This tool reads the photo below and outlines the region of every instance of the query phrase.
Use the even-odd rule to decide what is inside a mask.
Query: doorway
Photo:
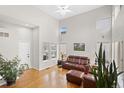
[[[21,60],[21,64],[28,64],[30,68],[31,66],[30,53],[30,43],[26,43],[20,42],[19,45],[19,59]]]

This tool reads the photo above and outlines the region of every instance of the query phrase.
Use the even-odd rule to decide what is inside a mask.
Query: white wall
[[[39,27],[32,29],[32,37],[33,35],[32,42],[32,52],[33,50],[32,57],[33,57],[32,60],[33,58],[31,65],[32,63],[32,67],[36,69],[39,69]]]
[[[5,58],[10,59],[11,59],[16,56],[19,56],[19,43],[23,43],[21,42],[26,43],[32,44],[30,43],[32,43],[31,40],[32,34],[30,29],[17,26],[13,25],[5,24],[6,23],[1,23],[0,26],[2,26],[1,30],[0,31],[0,32],[4,32],[9,33],[9,37],[0,37],[0,52]]]
[[[59,25],[58,27],[59,23],[58,20],[55,19],[43,12],[37,8],[36,8],[33,6],[0,6],[0,15],[3,15],[11,17],[25,22],[28,23],[35,24],[33,25],[39,26],[39,68],[36,69],[41,69],[46,68],[52,65],[55,65],[56,64],[56,60],[50,61],[52,60],[48,60],[48,62],[43,62],[42,59],[42,43],[45,42],[52,42],[57,43],[58,36],[57,38],[58,33],[58,29]]]
[[[18,55],[18,34],[17,36],[18,32],[12,28],[3,28],[5,29],[1,29],[0,32],[5,32],[9,33],[9,37],[0,37],[0,52],[5,58],[12,59],[14,57]]]
[[[97,42],[102,42],[100,41],[109,42],[111,41],[111,33],[110,31],[104,34],[104,40],[102,37],[103,34],[102,34],[99,29],[98,31],[96,28],[96,21],[101,20],[99,19],[104,18],[111,17],[111,6],[106,6],[99,8],[88,12],[83,14],[78,15],[67,19],[63,20],[60,21],[60,27],[64,25],[65,26],[67,27],[68,31],[67,33],[62,36],[62,42],[68,43],[67,44],[67,54],[70,55],[77,55],[86,56],[90,58],[92,64],[93,63],[94,63],[95,54]],[[73,50],[73,43],[77,43],[75,42],[80,43],[85,43],[86,50],[82,52],[78,52]]]
[[[112,35],[113,41],[123,41],[124,39],[124,35],[123,37],[124,33],[124,24],[123,26],[124,22],[124,6],[121,6],[121,8],[120,12],[117,17],[115,21],[115,23],[112,31]]]

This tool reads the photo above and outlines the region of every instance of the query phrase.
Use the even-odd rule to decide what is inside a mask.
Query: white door
[[[30,68],[31,65],[30,60],[30,43],[19,43],[19,59],[21,60],[20,64],[28,64]]]

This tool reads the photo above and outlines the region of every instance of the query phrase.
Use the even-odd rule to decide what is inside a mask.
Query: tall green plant
[[[101,42],[99,50],[99,54],[97,55],[96,53],[96,56],[98,60],[98,68],[94,68],[93,67],[92,72],[95,78],[96,82],[96,86],[99,88],[113,88],[117,86],[117,77],[124,72],[119,72],[118,74],[117,69],[115,62],[116,61],[111,62],[110,64],[106,65],[105,50],[103,51],[102,47],[102,43]]]

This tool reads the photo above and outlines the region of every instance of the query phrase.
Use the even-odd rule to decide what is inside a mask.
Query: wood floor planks
[[[15,82],[17,83],[13,85],[8,87],[9,86],[1,86],[1,88],[79,88],[80,86],[67,82],[66,78],[66,74],[68,70],[60,68],[56,67],[58,66],[55,66],[51,67],[51,68],[39,71],[34,69],[30,69],[24,72],[23,76],[22,74],[21,77]]]

